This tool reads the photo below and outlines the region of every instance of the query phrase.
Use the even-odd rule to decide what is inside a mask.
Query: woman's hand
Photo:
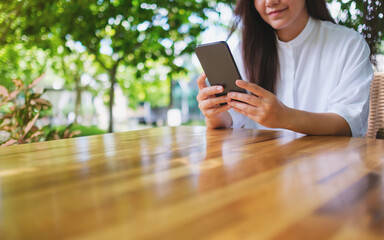
[[[211,128],[228,127],[231,125],[232,121],[231,117],[227,111],[232,107],[227,104],[222,106],[221,107],[220,103],[226,103],[231,100],[226,96],[215,97],[215,94],[223,93],[224,89],[222,86],[212,86],[208,87],[205,81],[206,77],[205,72],[197,79],[197,83],[199,88],[199,92],[196,98],[199,104],[199,108],[206,118],[206,122],[207,126]]]
[[[228,97],[233,100],[228,103],[229,106],[233,107],[234,110],[244,115],[258,123],[266,127],[273,128],[288,128],[287,117],[288,112],[290,108],[287,107],[278,100],[275,95],[259,86],[255,84],[245,81],[241,80],[237,80],[236,85],[254,94],[247,94],[243,93],[233,92],[228,93]],[[237,100],[239,101],[232,101]]]
[[[344,118],[337,114],[333,113],[314,113],[295,109],[287,107],[277,99],[275,95],[259,86],[255,84],[240,80],[236,80],[236,85],[253,93],[253,95],[249,94],[233,92],[228,93],[228,97],[232,100],[227,104],[232,106],[234,110],[244,115],[258,123],[266,127],[273,128],[282,128],[309,135],[330,135],[351,136],[352,133],[348,123]]]

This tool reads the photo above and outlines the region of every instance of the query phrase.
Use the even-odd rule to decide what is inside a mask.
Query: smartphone
[[[216,85],[220,85],[224,87],[224,92],[215,95],[217,96],[227,95],[226,94],[231,91],[246,93],[246,90],[238,87],[235,83],[235,81],[242,78],[234,60],[233,56],[227,43],[223,41],[219,41],[221,42],[216,42],[200,45],[195,48],[195,52],[201,64],[211,86]]]

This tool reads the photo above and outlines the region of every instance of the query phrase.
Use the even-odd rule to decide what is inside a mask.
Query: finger
[[[239,87],[249,91],[254,94],[261,97],[267,97],[270,93],[270,92],[259,86],[257,84],[251,83],[247,81],[241,80],[237,80],[236,83],[237,87],[238,85]]]
[[[251,119],[255,119],[252,117],[255,117],[256,113],[256,112],[252,114],[250,114],[250,113],[237,108],[232,108],[234,111],[239,113]]]
[[[205,114],[206,117],[212,117],[220,113],[227,111],[231,108],[229,105],[227,105],[217,108],[212,108],[206,111]]]
[[[256,114],[257,108],[257,107],[244,103],[239,102],[235,101],[229,101],[228,104],[230,106],[234,108],[234,109],[238,109],[245,113],[245,114],[249,115]]]
[[[233,110],[243,115],[248,117],[248,114],[245,112],[237,108],[233,107],[232,108]]]
[[[212,86],[210,87],[206,87],[200,90],[198,96],[198,101],[204,100],[216,94],[222,93],[224,90],[225,89],[221,86]]]
[[[207,85],[205,81],[206,77],[206,75],[204,72],[198,77],[197,82],[198,86],[200,90],[206,87],[207,87]]]
[[[249,104],[255,106],[260,106],[262,103],[260,98],[254,95],[243,93],[234,92],[230,92],[226,95],[231,99],[241,101]]]
[[[207,111],[209,109],[222,103],[225,103],[229,101],[230,99],[226,96],[222,96],[220,97],[216,97],[207,99],[203,101],[199,104],[199,108],[203,111]]]

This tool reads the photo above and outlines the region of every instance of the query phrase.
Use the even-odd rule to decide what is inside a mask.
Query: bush
[[[69,128],[62,133],[54,130],[47,130],[48,126],[40,126],[37,124],[37,120],[46,117],[49,113],[52,107],[51,103],[41,97],[44,92],[33,88],[42,80],[43,76],[41,76],[34,80],[31,84],[26,86],[21,80],[13,80],[14,89],[11,93],[3,86],[0,85],[0,131],[4,131],[9,133],[7,138],[0,141],[0,146],[7,146],[11,145],[35,142],[50,138],[56,139],[72,137],[81,133],[78,131],[72,132]]]

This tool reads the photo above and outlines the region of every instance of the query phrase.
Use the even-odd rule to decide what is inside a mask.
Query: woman
[[[236,84],[252,94],[246,94],[231,92],[227,96],[217,97],[213,94],[223,92],[221,85],[208,87],[205,83],[206,76],[202,74],[198,80],[199,92],[197,98],[201,110],[206,118],[206,125],[210,128],[239,127],[265,129],[274,128],[286,129],[310,135],[323,135],[364,136],[366,132],[369,107],[369,94],[370,82],[373,76],[372,66],[369,60],[370,49],[362,36],[350,29],[335,24],[329,13],[324,0],[239,0],[235,12],[241,23],[242,29],[242,42],[234,52],[234,58],[245,81],[237,80]],[[229,103],[223,106],[219,103]]]

